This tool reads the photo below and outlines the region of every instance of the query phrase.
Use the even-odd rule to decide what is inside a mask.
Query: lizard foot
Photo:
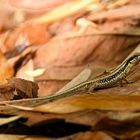
[[[92,87],[90,87],[88,91],[88,94],[93,95],[94,91],[94,88]]]
[[[119,81],[121,82],[119,82],[121,87],[123,87],[123,83],[124,85],[123,81],[127,84],[128,84],[132,83],[130,82],[124,77]]]

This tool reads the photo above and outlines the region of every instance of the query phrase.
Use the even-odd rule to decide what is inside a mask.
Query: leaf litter
[[[61,91],[66,90],[84,81],[100,76],[105,75],[105,71],[112,72],[119,67],[127,57],[136,52],[140,52],[139,41],[139,2],[134,0],[112,1],[99,1],[89,0],[87,1],[69,1],[54,8],[40,16],[30,19],[30,15],[26,12],[22,15],[16,14],[16,10],[11,11],[24,22],[17,21],[17,26],[13,25],[11,20],[11,25],[14,28],[9,32],[9,24],[1,24],[0,28],[6,30],[0,33],[1,43],[1,50],[0,57],[1,61],[0,80],[0,112],[4,115],[15,115],[8,118],[5,116],[0,116],[0,120],[4,120],[8,124],[3,124],[0,128],[0,133],[5,135],[1,136],[8,139],[10,133],[15,135],[14,139],[26,139],[30,138],[35,139],[39,137],[41,139],[54,137],[58,139],[99,139],[103,140],[106,139],[111,140],[116,139],[139,139],[140,135],[139,127],[139,95],[140,91],[139,86],[139,64],[132,69],[127,78],[131,84],[124,84],[122,88],[118,85],[111,88],[95,91],[92,95],[80,94],[54,101],[47,101],[46,98],[48,95],[59,94]],[[16,121],[20,118],[27,118],[23,121]],[[14,100],[16,96],[20,96],[20,99]],[[31,136],[36,134],[36,138]],[[7,14],[7,19],[9,18]]]

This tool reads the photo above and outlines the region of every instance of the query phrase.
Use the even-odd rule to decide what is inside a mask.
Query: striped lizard
[[[112,87],[113,86],[119,82],[122,82],[122,80],[128,81],[125,79],[128,74],[129,73],[131,68],[139,62],[140,62],[140,53],[134,53],[134,54],[124,61],[123,61],[121,65],[120,65],[115,69],[108,74],[104,76],[99,77],[88,81],[83,82],[71,88],[54,95],[45,97],[46,99],[50,100],[54,100],[68,96],[70,96],[78,92],[87,91],[90,93],[94,92],[94,90],[99,89]]]
[[[134,53],[134,54],[125,60],[116,68],[109,73],[109,74],[101,76],[100,78],[100,76],[94,79],[83,82],[73,87],[61,92],[57,92],[59,93],[54,95],[42,97],[30,99],[25,99],[13,101],[6,101],[1,103],[1,104],[14,103],[19,103],[25,101],[27,101],[29,104],[30,100],[32,105],[33,104],[36,105],[45,103],[59,99],[65,97],[73,95],[76,93],[86,91],[90,93],[97,89],[107,88],[111,87],[115,85],[119,82],[123,80],[125,80],[126,76],[128,75],[130,71],[133,66],[140,62],[140,53]]]

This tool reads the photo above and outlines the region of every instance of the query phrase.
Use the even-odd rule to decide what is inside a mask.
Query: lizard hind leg
[[[130,82],[125,78],[127,77],[123,77],[122,79],[126,84],[130,84]]]
[[[88,90],[88,94],[93,94],[95,89],[94,86],[91,86]]]
[[[127,77],[124,77],[120,79],[119,83],[122,88],[124,84],[125,81],[126,84],[130,84],[130,82],[125,78]]]

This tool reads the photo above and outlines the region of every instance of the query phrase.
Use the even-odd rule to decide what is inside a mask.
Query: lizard
[[[74,95],[74,94],[79,92],[79,93],[83,91],[85,92],[86,90],[88,93],[92,93],[95,91],[93,90],[107,88],[111,87],[115,85],[119,82],[125,79],[127,75],[128,75],[130,71],[133,66],[140,62],[140,53],[134,53],[134,54],[125,60],[116,68],[109,73],[109,74],[101,76],[100,78],[100,76],[94,79],[88,80],[76,85],[76,86],[70,88],[61,92],[58,92],[58,94],[47,96],[31,99],[22,99],[22,103],[23,101],[23,100],[28,102],[29,101],[33,101],[35,105],[36,105],[49,102],[65,97]],[[12,101],[6,101],[3,103],[0,104],[10,103],[10,105]],[[19,103],[21,102],[18,99],[17,101],[13,101]]]
[[[140,62],[140,53],[136,53],[130,57],[123,62],[122,63],[120,66],[115,69],[110,73],[104,76],[89,80],[76,85],[77,86],[75,86],[71,88],[61,92],[55,95],[49,96],[45,98],[48,99],[46,98],[54,100],[60,98],[61,98],[72,95],[78,92],[84,91],[88,91],[88,93],[92,93],[95,91],[93,90],[99,89],[108,88],[113,86],[119,82],[123,82],[121,81],[124,80],[127,82],[127,80],[125,79],[127,75],[130,71],[131,68],[139,62]]]

